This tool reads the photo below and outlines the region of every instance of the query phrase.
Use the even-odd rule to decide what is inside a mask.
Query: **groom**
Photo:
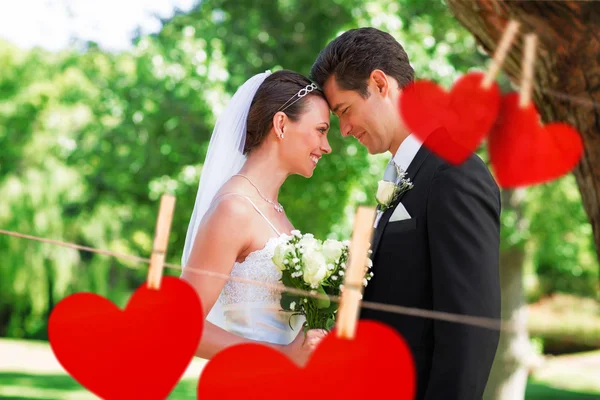
[[[331,42],[319,55],[311,71],[311,78],[323,89],[332,110],[339,117],[342,136],[353,136],[373,154],[390,152],[392,157],[386,170],[385,181],[399,182],[398,172],[406,173],[414,187],[400,195],[378,219],[372,244],[374,276],[364,294],[364,301],[390,304],[464,315],[500,318],[499,250],[500,196],[498,187],[483,161],[474,154],[458,167],[451,165],[430,151],[403,124],[397,107],[403,89],[413,80],[414,73],[405,50],[391,35],[372,28],[349,30]],[[440,399],[477,400],[482,398],[498,343],[500,331],[453,322],[363,309],[360,318],[380,321],[396,329],[411,347],[417,374],[417,399],[436,400]],[[446,131],[442,129],[431,132],[429,138]]]

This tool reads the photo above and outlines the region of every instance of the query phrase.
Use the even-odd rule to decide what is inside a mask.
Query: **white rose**
[[[329,262],[334,264],[338,261],[342,254],[343,248],[344,247],[342,243],[336,240],[327,239],[323,244],[322,252],[325,257]]]
[[[320,252],[309,252],[304,255],[304,265],[303,278],[305,282],[311,285],[319,285],[326,277],[328,271],[327,266],[326,260]]]
[[[376,200],[381,204],[386,205],[390,203],[396,189],[396,185],[392,182],[380,180],[378,183],[378,188],[376,196]]]
[[[285,243],[292,239],[294,237],[289,235],[288,235],[284,233],[281,233],[280,238],[283,243]]]
[[[284,262],[287,254],[293,251],[293,246],[286,244],[281,244],[276,247],[272,261],[280,271],[284,271],[287,267]]]
[[[320,249],[320,245],[319,241],[309,234],[306,234],[298,243],[305,251],[305,253],[310,252],[319,251]]]

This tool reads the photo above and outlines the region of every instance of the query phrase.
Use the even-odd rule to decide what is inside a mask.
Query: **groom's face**
[[[339,118],[341,134],[345,137],[352,136],[356,138],[360,143],[366,147],[370,154],[377,154],[386,152],[390,146],[389,141],[386,135],[385,106],[374,89],[369,85],[368,89],[370,93],[369,98],[364,98],[357,92],[353,90],[347,90],[340,88],[334,76],[332,76],[324,83],[323,90],[332,111]]]

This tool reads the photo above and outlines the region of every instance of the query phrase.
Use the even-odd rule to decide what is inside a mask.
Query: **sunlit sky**
[[[69,46],[72,38],[95,41],[106,51],[117,51],[129,48],[134,32],[138,28],[144,33],[152,33],[160,30],[160,22],[154,15],[164,18],[170,18],[177,8],[188,12],[199,0],[16,0],[0,0],[0,37],[24,48],[39,46],[52,51],[59,50]]]

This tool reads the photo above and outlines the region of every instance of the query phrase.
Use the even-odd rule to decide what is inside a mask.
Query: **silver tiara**
[[[296,102],[298,101],[312,91],[318,89],[318,87],[313,83],[312,83],[301,89],[287,101],[277,110],[279,111],[283,111],[288,108]],[[294,101],[290,103],[293,99]]]

